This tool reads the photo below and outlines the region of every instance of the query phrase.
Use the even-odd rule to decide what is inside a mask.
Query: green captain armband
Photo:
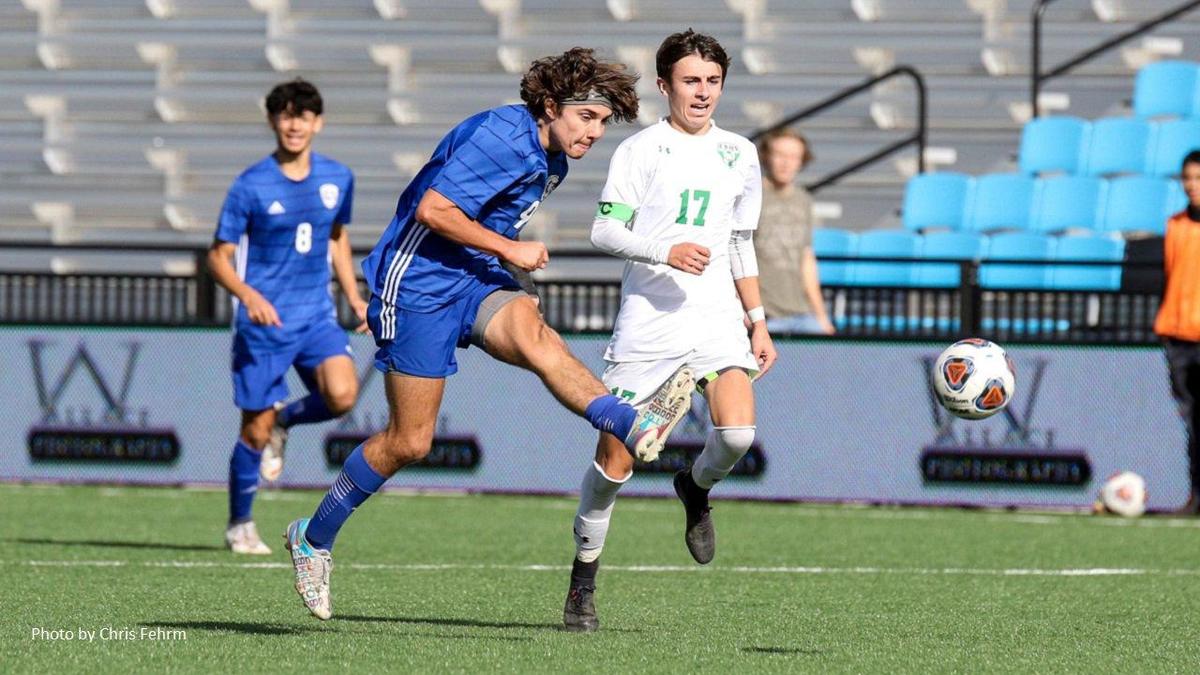
[[[601,201],[598,206],[596,217],[610,218],[628,224],[633,218],[634,214],[634,210],[625,204]]]

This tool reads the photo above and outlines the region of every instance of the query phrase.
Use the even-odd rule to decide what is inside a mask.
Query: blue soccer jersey
[[[439,143],[431,158],[400,196],[395,216],[371,254],[363,262],[365,277],[383,306],[380,320],[382,332],[376,339],[392,339],[395,334],[395,307],[427,313],[468,295],[479,280],[505,274],[494,256],[471,249],[437,235],[415,220],[416,208],[427,190],[433,189],[456,205],[463,213],[487,228],[513,240],[542,202],[568,173],[565,153],[547,154],[540,144],[536,120],[524,105],[512,105],[481,112],[459,124]]]
[[[341,163],[312,152],[310,173],[304,180],[292,180],[284,175],[273,157],[269,156],[245,170],[232,184],[221,212],[215,239],[237,244],[236,265],[239,276],[274,305],[283,328],[257,325],[250,321],[245,309],[234,299],[234,327],[242,343],[253,348],[269,348],[295,341],[315,319],[332,317],[334,308],[329,288],[331,278],[329,242],[333,224],[349,224],[351,217],[354,181],[352,172]]]

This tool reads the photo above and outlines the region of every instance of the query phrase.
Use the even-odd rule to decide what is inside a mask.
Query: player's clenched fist
[[[545,268],[548,262],[549,256],[546,246],[541,242],[527,242],[515,241],[506,258],[508,262],[525,271],[531,271]]]
[[[246,307],[248,317],[254,324],[281,327],[282,323],[274,306],[260,294],[252,289],[246,296],[243,301]]]
[[[682,271],[697,275],[701,274],[708,265],[710,257],[710,252],[708,248],[691,242],[684,242],[671,247],[667,261],[669,265]]]

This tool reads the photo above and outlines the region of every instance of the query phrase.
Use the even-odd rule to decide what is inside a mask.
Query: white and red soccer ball
[[[1142,477],[1132,471],[1122,471],[1111,476],[1101,488],[1099,504],[1105,511],[1127,517],[1136,517],[1145,513],[1147,498],[1146,484]]]
[[[942,406],[949,412],[961,418],[975,420],[987,418],[1003,410],[1012,399],[1015,387],[1015,376],[1012,363],[1003,348],[992,342],[978,338],[970,338],[956,342],[943,351],[936,361],[932,373],[933,388]]]

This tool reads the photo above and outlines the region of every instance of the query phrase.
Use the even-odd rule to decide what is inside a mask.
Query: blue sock
[[[278,413],[277,422],[286,429],[298,424],[307,424],[323,422],[335,418],[334,414],[329,410],[322,396],[318,393],[313,393],[306,397],[297,400],[290,403]]]
[[[251,448],[239,438],[233,449],[230,461],[229,481],[230,525],[240,524],[251,520],[252,504],[257,490],[261,452]]]
[[[637,413],[633,407],[616,396],[607,394],[596,398],[590,402],[585,410],[584,416],[599,431],[611,433],[622,441],[626,439],[632,429],[636,419]]]
[[[363,454],[363,446],[359,445],[345,461],[342,471],[324,498],[309,522],[306,531],[306,538],[309,544],[318,549],[332,550],[337,533],[354,510],[381,487],[388,480],[370,467]]]

